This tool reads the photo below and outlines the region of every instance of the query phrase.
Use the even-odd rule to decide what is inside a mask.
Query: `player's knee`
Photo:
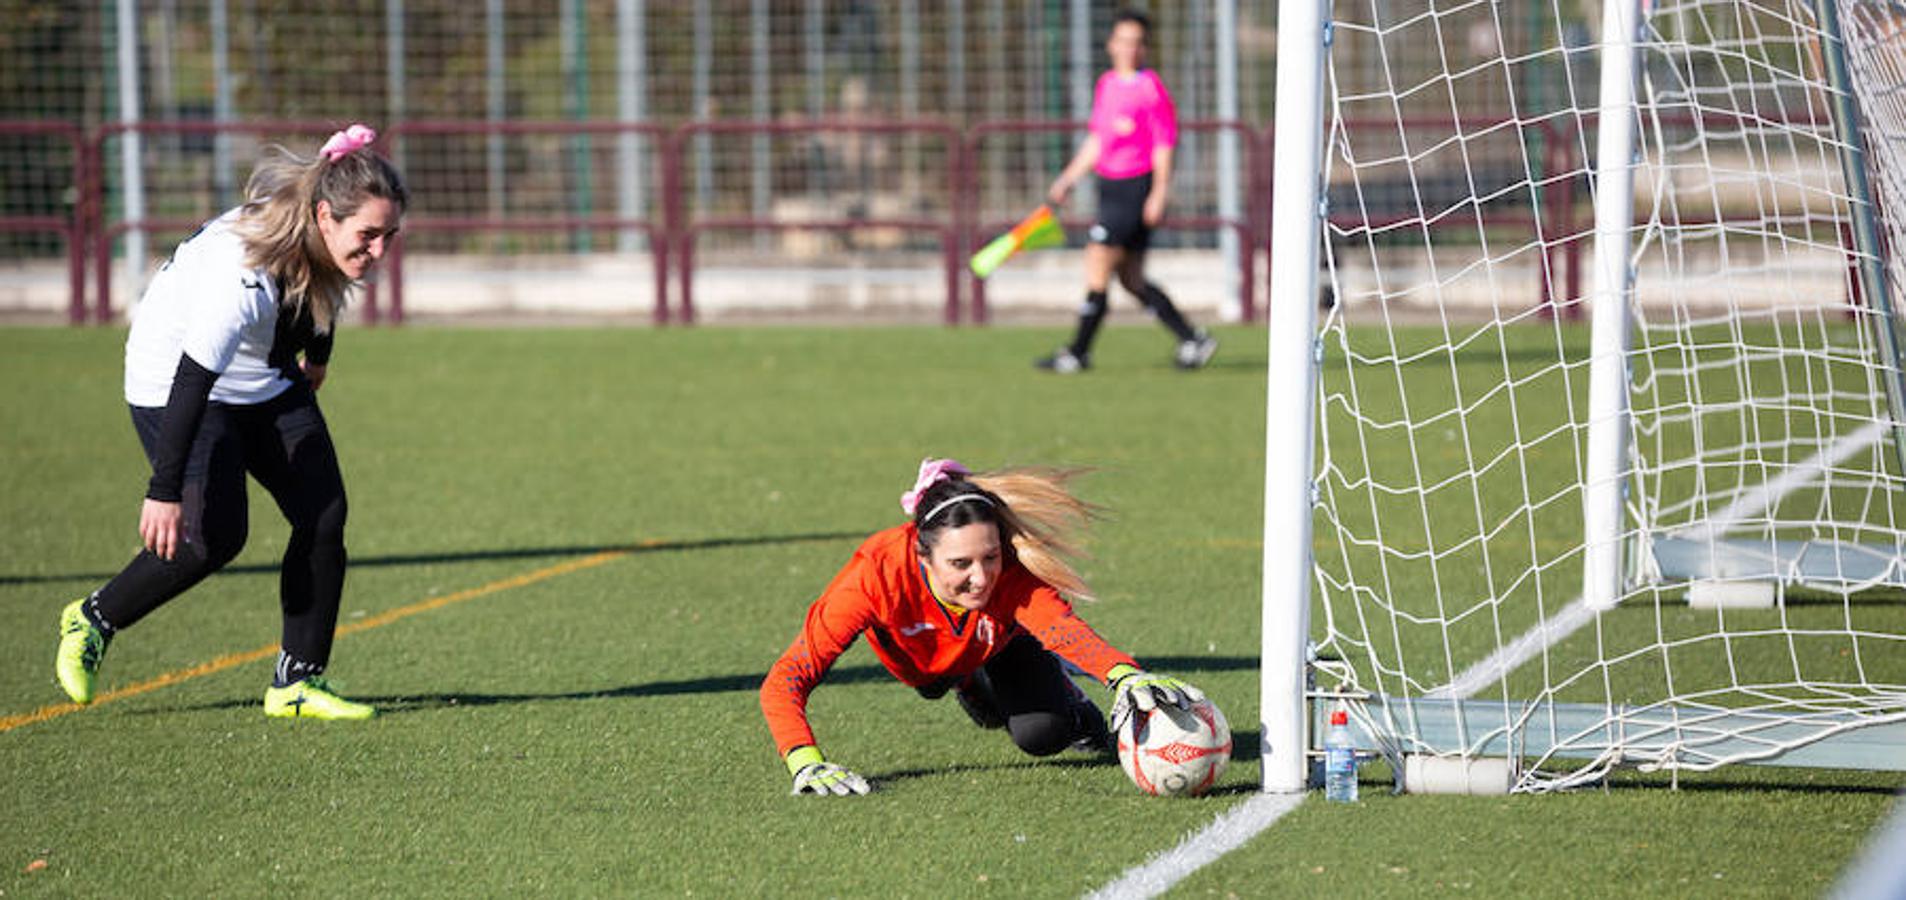
[[[342,546],[348,509],[344,495],[340,494],[319,505],[299,522],[294,523],[294,533],[296,537],[308,541],[317,546]]]
[[[1122,271],[1119,276],[1119,283],[1128,293],[1139,299],[1141,303],[1148,303],[1145,294],[1146,283],[1143,278]]]
[[[322,507],[313,524],[315,535],[319,541],[331,543],[342,543],[348,511],[348,506],[344,496],[340,494]]]
[[[1016,746],[1029,755],[1042,757],[1055,754],[1065,749],[1072,741],[1074,726],[1073,717],[1049,712],[1032,712],[1011,716],[1007,723],[1008,730]]]
[[[193,572],[207,574],[217,571],[239,555],[245,545],[248,536],[245,527],[230,527],[205,536],[198,540],[180,541],[173,559],[174,564]]]

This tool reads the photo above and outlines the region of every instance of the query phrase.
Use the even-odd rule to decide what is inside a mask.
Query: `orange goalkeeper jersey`
[[[1058,592],[1023,567],[1010,553],[986,608],[954,614],[932,595],[917,550],[917,529],[910,523],[881,531],[868,538],[808,610],[803,629],[771,669],[759,692],[761,705],[780,754],[815,742],[805,711],[809,695],[835,661],[864,632],[875,654],[894,676],[910,686],[922,687],[973,673],[1023,629],[1044,646],[1100,680],[1117,664],[1137,665],[1133,659],[1100,639]]]

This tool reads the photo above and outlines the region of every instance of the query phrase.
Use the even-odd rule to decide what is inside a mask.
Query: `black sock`
[[[1194,331],[1166,294],[1154,283],[1146,282],[1140,294],[1140,300],[1149,308],[1162,324],[1170,330],[1180,342],[1193,340],[1197,337]]]
[[[1089,355],[1091,346],[1107,312],[1107,292],[1102,290],[1088,292],[1084,303],[1079,311],[1079,320],[1075,337],[1070,346],[1072,354],[1082,359]]]
[[[281,649],[274,671],[272,686],[276,688],[283,688],[309,677],[321,674],[325,668],[323,664],[300,660]]]
[[[98,592],[94,591],[81,606],[82,613],[92,626],[101,632],[103,638],[110,641],[116,630],[110,623],[106,621],[98,607]]]

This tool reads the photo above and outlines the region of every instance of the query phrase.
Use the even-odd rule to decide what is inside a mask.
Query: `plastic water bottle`
[[[1325,799],[1332,802],[1353,803],[1358,801],[1357,765],[1354,748],[1349,734],[1347,712],[1340,709],[1331,713],[1324,743],[1324,763]]]

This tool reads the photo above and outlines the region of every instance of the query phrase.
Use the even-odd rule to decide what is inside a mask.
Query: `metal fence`
[[[527,235],[566,250],[602,245],[605,255],[632,236],[650,268],[647,296],[631,283],[625,308],[649,308],[655,323],[694,321],[698,246],[711,235],[815,231],[847,236],[875,254],[879,245],[899,246],[911,266],[937,265],[944,287],[942,318],[948,323],[988,321],[985,283],[965,272],[965,256],[1025,210],[998,200],[1025,195],[1024,179],[985,164],[1006,145],[1076,132],[1079,122],[1009,120],[958,128],[935,121],[691,122],[669,128],[642,124],[444,120],[403,123],[384,132],[379,149],[411,160],[414,173],[449,179],[459,170],[449,146],[500,138],[543,143],[545,152],[582,141],[609,146],[624,138],[638,138],[649,151],[644,176],[658,186],[649,210],[632,218],[609,212],[573,213],[531,194],[491,208],[461,208],[420,192],[385,265],[382,295],[373,289],[365,313],[370,322],[404,319],[406,258],[419,250],[440,255],[484,252],[479,243],[499,235]],[[0,134],[33,133],[64,144],[74,163],[65,190],[76,196],[72,216],[0,216],[0,232],[37,230],[64,236],[74,321],[111,322],[117,311],[113,295],[114,244],[133,234],[176,240],[223,210],[216,200],[217,171],[209,166],[158,167],[144,173],[159,212],[131,218],[109,204],[105,177],[118,145],[135,135],[150,143],[206,144],[217,138],[250,148],[273,142],[315,143],[331,124],[306,120],[235,123],[155,122],[103,126],[88,134],[74,126],[0,122]],[[800,143],[875,140],[863,153],[898,154],[908,147],[928,162],[914,180],[879,167],[884,177],[917,182],[901,193],[913,200],[905,210],[819,208],[799,215],[776,209],[767,215],[696,202],[693,145],[747,144],[760,137]],[[1174,213],[1169,227],[1188,234],[1231,233],[1243,249],[1236,267],[1241,319],[1253,320],[1260,304],[1255,276],[1260,251],[1267,255],[1271,130],[1255,131],[1237,122],[1193,120],[1182,125],[1186,134],[1231,135],[1242,149],[1229,179],[1245,185],[1254,199],[1235,216]],[[1540,217],[1527,204],[1496,204],[1482,211],[1484,225],[1564,235],[1581,235],[1576,185],[1563,179],[1546,186]],[[1580,240],[1559,240],[1546,249],[1530,302],[1544,305],[1569,303],[1580,297]],[[1564,173],[1582,168],[1570,149],[1582,142],[1550,128],[1547,167]],[[1385,209],[1367,206],[1333,212],[1333,221],[1346,227],[1381,226]],[[1487,129],[1489,120],[1423,121],[1425,127]],[[91,307],[86,302],[85,261],[90,256],[94,275]],[[1419,179],[1401,203],[1417,203],[1426,182]],[[917,238],[930,253],[904,251]],[[1087,220],[1074,215],[1065,224],[1079,227]],[[1394,125],[1373,120],[1372,130]]]
[[[815,231],[860,238],[862,252],[873,252],[895,232],[925,236],[944,275],[944,320],[987,320],[983,283],[973,279],[962,303],[963,258],[983,237],[1004,226],[999,216],[1023,214],[1024,207],[983,208],[979,198],[1030,194],[1020,186],[1000,191],[985,149],[997,136],[1077,132],[1078,122],[986,122],[964,130],[939,122],[691,122],[669,129],[643,124],[462,121],[407,122],[386,131],[380,145],[386,153],[409,160],[410,178],[449,184],[470,168],[454,148],[501,137],[525,157],[538,154],[521,143],[542,142],[542,155],[555,155],[560,145],[588,141],[605,144],[630,135],[642,141],[653,201],[640,217],[569,210],[532,191],[512,191],[508,202],[487,207],[458,204],[461,193],[417,190],[414,208],[385,268],[386,297],[372,295],[366,316],[373,322],[404,317],[405,254],[416,252],[443,254],[494,252],[481,238],[501,234],[531,234],[563,252],[585,252],[600,245],[607,252],[633,234],[635,251],[650,259],[652,286],[647,297],[627,305],[649,305],[656,323],[693,320],[697,247],[712,235]],[[226,177],[213,163],[142,166],[152,212],[134,219],[108,201],[105,170],[129,135],[138,135],[149,145],[207,146],[215,138],[244,149],[235,160],[271,143],[314,144],[331,123],[301,121],[237,122],[151,122],[103,126],[84,138],[76,127],[62,130],[75,145],[74,159],[92,162],[75,168],[71,189],[84,198],[71,220],[20,219],[22,225],[60,225],[75,261],[89,254],[93,264],[93,321],[110,321],[118,308],[112,295],[115,243],[135,233],[159,244],[181,237],[223,210],[217,185]],[[839,203],[792,214],[781,208],[757,215],[744,205],[711,203],[698,196],[691,148],[700,143],[745,145],[762,136],[803,145],[875,140],[862,154],[899,154],[902,143],[927,161],[926,174],[904,192],[905,215]],[[1254,310],[1253,264],[1261,228],[1254,205],[1251,215],[1234,218],[1175,216],[1171,227],[1188,231],[1230,229],[1244,248],[1239,268],[1247,319]],[[1238,123],[1188,122],[1186,133],[1233,132],[1247,149],[1238,159],[1237,180],[1256,186],[1269,177],[1258,135]],[[82,319],[84,282],[73,281],[73,317]],[[630,177],[604,165],[598,183],[611,184]],[[670,274],[679,279],[670,303]]]
[[[73,258],[73,229],[85,227],[96,281],[115,259],[120,293],[135,291],[175,221],[204,218],[232,205],[262,145],[278,142],[309,151],[325,130],[274,132],[264,124],[371,122],[385,131],[420,200],[404,249],[418,257],[513,260],[532,266],[547,256],[644,259],[647,302],[666,312],[667,281],[686,285],[681,312],[693,311],[695,282],[679,263],[781,264],[849,259],[865,265],[916,266],[1031,206],[1072,151],[1103,59],[1102,43],[1120,0],[344,0],[317,5],[283,0],[0,0],[16,52],[0,56],[0,118],[48,126],[44,136],[0,132],[1,220],[0,266]],[[1259,140],[1272,120],[1274,13],[1272,0],[1153,0],[1151,56],[1187,122],[1174,181],[1173,224],[1157,247],[1214,253],[1241,314],[1254,303],[1253,243],[1264,240]],[[1387,48],[1343,69],[1375,84],[1403,57],[1499,54],[1518,63],[1460,99],[1466,114],[1485,115],[1510,87],[1522,98],[1567,94],[1555,76],[1569,55],[1529,49],[1580,44],[1550,22],[1582,18],[1566,11],[1485,3],[1472,15],[1438,15],[1439,38]],[[958,147],[922,131],[886,131],[894,121],[957,129]],[[1422,3],[1385,3],[1371,15],[1406,16]],[[944,291],[974,294],[973,314],[986,314],[985,285]],[[404,265],[395,266],[387,289],[401,295]],[[652,252],[663,231],[675,245]]]

